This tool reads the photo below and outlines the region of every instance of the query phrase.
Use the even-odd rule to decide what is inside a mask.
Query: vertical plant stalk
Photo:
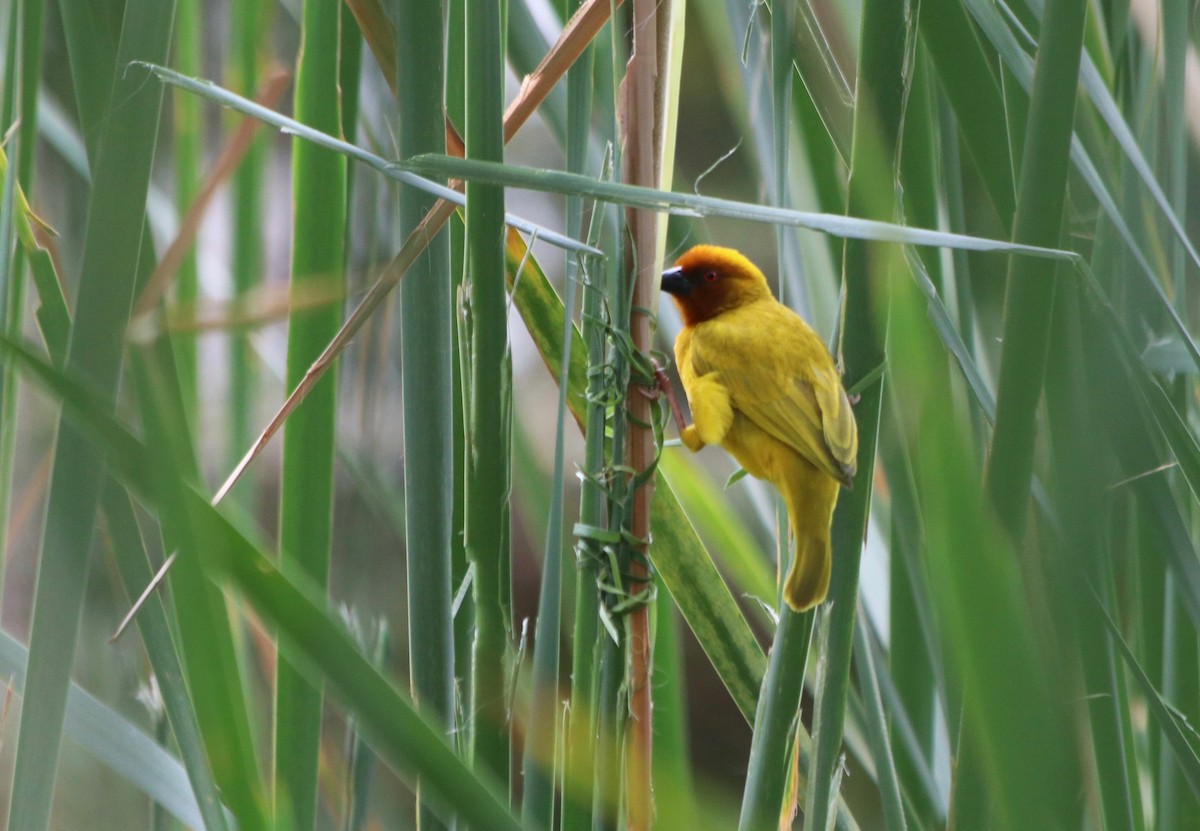
[[[564,766],[561,828],[565,831],[580,831],[591,826],[592,779],[588,768],[592,765],[595,737],[595,696],[594,675],[599,609],[595,546],[581,537],[576,543],[575,610],[572,645],[571,692]],[[592,105],[593,50],[589,45],[567,72],[567,130],[566,157],[567,169],[578,173],[586,169]],[[604,361],[604,335],[600,322],[603,313],[601,287],[591,284],[599,266],[589,271],[579,258],[567,257],[567,280],[584,283],[582,324],[589,368],[599,369]],[[601,401],[602,373],[590,372],[586,400],[584,471],[597,472],[604,464],[605,407]],[[580,488],[579,524],[598,528],[603,521],[603,492],[591,476],[583,476]],[[583,229],[583,201],[577,197],[567,197],[567,233],[579,239]],[[564,316],[569,319],[572,310],[566,307]]]
[[[452,625],[451,557],[454,435],[446,426],[453,424],[452,305],[448,230],[433,236],[401,287],[401,325],[405,501],[405,552],[408,594],[410,675],[413,698],[424,715],[448,737],[453,734],[455,649]],[[440,2],[395,2],[394,7],[399,38],[396,70],[399,112],[398,134],[400,157],[445,152],[445,131],[443,126],[442,11]],[[433,206],[436,199],[414,188],[400,188],[400,234],[409,234]],[[446,827],[436,812],[422,799],[418,783],[418,828],[432,830]]]
[[[468,251],[469,317],[471,348],[467,473],[466,540],[468,556],[474,567],[476,626],[470,715],[474,765],[509,783],[510,748],[505,659],[508,640],[507,589],[501,578],[509,571],[503,559],[508,500],[504,485],[508,477],[506,418],[503,411],[504,364],[507,351],[507,300],[504,270],[504,191],[498,186],[470,183],[466,185],[466,231]],[[466,18],[466,156],[497,162],[503,160],[503,65],[501,7],[499,0],[468,0]]]
[[[303,574],[322,590],[327,585],[333,514],[333,466],[337,401],[337,375],[332,371],[319,381],[285,424],[280,523],[280,569],[286,574]],[[293,146],[294,227],[291,296],[299,301],[316,287],[333,289],[340,297],[343,282],[346,158],[297,139]],[[289,821],[295,829],[312,829],[316,822],[317,774],[321,732],[322,692],[280,654],[277,667],[275,745],[275,816]],[[297,119],[336,137],[342,135],[338,84],[341,4],[335,0],[305,0],[296,80],[295,109]],[[295,311],[289,319],[287,385],[294,388],[340,327],[340,303]]]
[[[626,651],[624,642],[618,642],[603,632],[600,639],[596,673],[597,702],[595,719],[597,738],[594,755],[592,821],[591,828],[595,831],[608,831],[621,828],[619,817],[621,802],[621,748],[619,740],[627,698],[624,693]]]
[[[78,638],[96,511],[107,472],[101,453],[77,427],[63,421],[58,434],[39,559],[30,642],[30,661],[19,730],[8,826],[13,831],[42,831],[48,824],[72,662]],[[121,102],[121,117],[100,118],[92,168],[93,180],[74,324],[66,364],[73,376],[86,380],[112,409],[121,368],[125,330],[135,286],[148,187],[162,100],[162,89],[113,71],[117,63],[109,60],[94,66],[77,65],[75,74],[93,72],[109,87],[105,102],[115,94]],[[169,51],[175,3],[130,1],[126,7],[119,57],[122,66],[132,59],[163,63]],[[73,28],[84,15],[79,8],[63,8],[64,28]],[[81,59],[79,42],[71,42],[72,55]]]
[[[887,395],[888,403],[881,459],[888,473],[891,496],[892,529],[888,543],[891,561],[889,570],[890,598],[888,666],[897,696],[911,725],[921,758],[931,767],[934,753],[937,683],[942,672],[931,655],[932,639],[927,585],[917,560],[922,538],[910,460],[904,450],[893,388]],[[921,794],[914,759],[902,753],[896,760],[901,780],[907,793]],[[917,799],[913,807],[914,815],[926,823],[944,821],[936,807],[927,801]],[[955,713],[957,696],[946,695],[946,712]]]
[[[1106,524],[1095,520],[1106,513],[1111,499],[1103,484],[1116,478],[1109,456],[1096,452],[1095,438],[1103,429],[1095,414],[1105,412],[1103,398],[1094,390],[1109,382],[1110,367],[1098,368],[1090,365],[1103,350],[1086,342],[1100,340],[1093,330],[1096,321],[1081,311],[1083,304],[1077,286],[1065,281],[1055,296],[1053,345],[1047,369],[1046,404],[1055,471],[1051,493],[1059,526],[1055,536],[1057,553],[1047,559],[1045,572],[1054,600],[1052,613],[1065,642],[1076,644],[1071,651],[1078,654],[1084,702],[1077,710],[1081,722],[1086,714],[1095,769],[1095,786],[1105,827],[1137,828],[1141,823],[1142,807],[1129,783],[1138,779],[1136,757],[1124,741],[1123,728],[1128,702],[1123,700],[1117,678],[1120,671],[1111,637],[1103,620],[1103,609],[1095,598],[1072,591],[1080,580],[1098,592],[1108,583],[1111,545]],[[1172,700],[1187,702],[1197,700],[1195,688]],[[1168,815],[1156,814],[1165,827],[1179,827]],[[1185,676],[1197,679],[1195,661]],[[1195,640],[1186,654],[1196,655]],[[1060,682],[1057,690],[1070,689]]]
[[[799,764],[798,754],[792,753],[795,745],[794,727],[797,722],[815,613],[796,614],[783,603],[779,616],[755,714],[750,760],[739,819],[739,831],[763,828],[779,823],[782,816],[791,817],[795,807],[783,805],[794,767]],[[776,3],[771,10],[771,48],[774,158],[775,162],[774,199],[780,207],[789,207],[788,167],[793,65],[791,10],[788,4]],[[776,228],[776,250],[781,272],[778,286],[780,302],[785,302],[788,282],[783,275],[787,235],[794,233],[794,229]],[[778,566],[782,569],[786,563],[789,536],[785,520],[777,530]]]
[[[13,340],[19,340],[23,329],[24,259],[22,246],[15,246],[18,194],[24,192],[18,187],[16,167],[9,167],[4,148],[0,146],[0,333]],[[0,367],[0,589],[2,589],[9,531],[9,506],[13,481],[13,463],[15,455],[17,375],[12,361],[5,361]],[[7,80],[0,106],[0,126],[12,123],[19,103],[21,52],[18,38],[21,18],[21,4],[15,3],[10,6],[9,31],[3,77]],[[7,142],[8,151],[20,159],[21,141],[19,135]]]
[[[878,678],[869,641],[868,622],[865,618],[865,610],[860,604],[859,615],[864,618],[854,631],[859,686],[863,699],[869,741],[876,765],[876,774],[887,831],[906,831],[906,824],[894,754],[890,739],[888,722],[883,709]]]
[[[231,267],[235,300],[244,299],[259,280],[263,260],[262,249],[261,204],[264,151],[264,139],[256,138],[234,176],[232,189],[233,197],[232,228],[233,260]],[[229,350],[229,377],[228,450],[231,463],[235,463],[242,450],[253,438],[250,422],[254,407],[255,372],[246,333],[236,330],[230,333]],[[231,29],[234,53],[232,87],[238,93],[249,96],[259,83],[259,47],[262,37],[264,8],[262,0],[245,0],[232,9]]]
[[[1173,210],[1181,222],[1186,222],[1188,197],[1187,108],[1176,103],[1185,100],[1188,50],[1190,43],[1190,4],[1162,4],[1160,22],[1163,58],[1163,85],[1160,106],[1164,122],[1165,150],[1161,171]],[[1196,684],[1197,636],[1195,629],[1188,626],[1185,608],[1175,595],[1176,580],[1168,573],[1165,586],[1162,621],[1163,631],[1162,693],[1168,700],[1181,703],[1181,715],[1194,723],[1197,698],[1194,693]],[[1183,777],[1178,766],[1171,761],[1167,743],[1163,743],[1160,753],[1156,816],[1161,828],[1195,825],[1195,819],[1184,820],[1193,811]],[[1180,241],[1172,236],[1168,247],[1175,306],[1182,317],[1189,319],[1186,253]],[[1182,416],[1189,412],[1190,387],[1184,382],[1179,385],[1183,392],[1175,399]],[[1112,648],[1109,643],[1107,658],[1111,658]],[[1130,798],[1137,794],[1130,789]]]
[[[180,216],[185,216],[201,190],[199,179],[202,168],[201,98],[177,88],[174,93],[174,162],[176,206]],[[186,75],[196,77],[200,75],[203,26],[199,0],[177,0],[178,6],[174,50],[175,69]],[[198,424],[197,341],[195,332],[179,332],[174,335],[176,356],[185,404],[185,412],[194,424]],[[180,263],[177,276],[176,299],[182,306],[191,307],[196,303],[199,292],[196,248],[190,245]]]
[[[880,461],[887,473],[891,500],[889,584],[889,662],[879,664],[890,673],[903,708],[917,738],[921,758],[932,765],[935,715],[936,677],[922,618],[928,616],[928,605],[916,599],[924,593],[923,574],[912,565],[921,546],[919,508],[915,503],[911,464],[900,440],[893,390],[887,390],[880,445]],[[928,50],[918,45],[913,57],[908,105],[901,138],[903,150],[898,160],[903,186],[903,221],[921,227],[938,227],[939,185],[945,193],[957,194],[957,126],[951,124],[949,146],[939,142],[939,113],[946,122],[952,118],[948,107],[935,108],[934,87]],[[939,823],[938,809],[920,796],[925,793],[915,759],[902,752],[893,757],[906,793],[916,796],[909,807],[913,816],[927,823]],[[946,278],[937,249],[918,249],[916,253],[940,295],[944,293]],[[964,217],[961,201],[947,196],[950,217]],[[972,343],[969,314],[958,318],[965,342]],[[969,275],[962,258],[954,261],[954,272],[965,282]],[[865,676],[859,660],[860,689]],[[879,782],[885,782],[887,772],[879,771]],[[952,372],[948,364],[943,371]]]
[[[20,340],[23,327],[23,272],[24,266],[23,247],[14,245],[19,207],[18,193],[23,193],[17,184],[17,169],[9,166],[0,147],[0,333],[13,340]],[[0,589],[2,589],[9,531],[9,505],[13,480],[13,462],[15,457],[17,376],[12,362],[6,360],[0,368]],[[19,52],[14,33],[7,45],[10,51],[5,77],[11,80],[18,69],[12,52]],[[4,107],[8,112],[0,123],[8,123],[15,97],[11,88],[20,84],[11,84],[5,96]],[[19,18],[19,4],[14,4],[10,24],[15,32]],[[20,138],[14,136],[7,146],[16,153],[20,154]]]
[[[838,760],[841,750],[853,644],[861,557],[870,508],[884,381],[883,376],[863,388],[856,410],[859,438],[856,489],[843,494],[836,509],[833,526],[834,557],[827,625],[821,642],[823,667],[816,694],[813,728],[813,745],[805,806],[805,831],[825,828],[835,802]],[[864,5],[861,27],[847,206],[849,215],[884,220],[894,219],[895,157],[905,98],[905,50],[909,34],[908,4],[891,0],[869,0]],[[843,258],[845,301],[841,331],[841,354],[848,388],[885,364],[891,301],[889,283],[895,269],[897,247],[846,240]]]
[[[626,617],[618,634],[612,624],[610,610],[615,595],[604,588],[610,584],[622,591],[627,584],[628,546],[605,547],[599,539],[601,581],[596,584],[601,593],[599,611],[604,628],[598,634],[595,676],[595,721],[597,741],[594,756],[592,818],[592,831],[608,831],[620,828],[623,788],[622,739],[629,713]],[[605,491],[606,514],[605,533],[628,532],[629,504],[626,478],[613,470],[625,457],[629,422],[623,399],[628,376],[627,349],[617,348],[617,338],[628,338],[629,284],[624,256],[627,228],[619,205],[603,206],[605,229],[612,229],[605,239],[605,250],[611,252],[595,285],[602,287],[604,315],[599,319],[605,328],[607,357],[601,394],[614,402],[605,428],[607,451],[604,467],[591,471],[592,476],[599,476]],[[607,137],[619,137],[616,92],[619,88],[621,59],[626,56],[624,34],[631,27],[627,15],[614,18],[605,38],[596,48],[596,78],[611,82],[597,90],[597,101],[604,101],[601,134]],[[620,169],[622,146],[619,142],[613,149],[612,170]]]
[[[664,829],[692,829],[704,827],[696,797],[692,773],[691,748],[687,727],[688,707],[688,687],[682,651],[682,619],[669,592],[663,591],[655,597],[656,610],[654,652],[656,691],[656,705],[654,711],[656,746],[654,761],[655,786],[660,798],[656,805],[655,826]]]
[[[1062,716],[1068,696],[1055,681],[1061,661],[1038,648],[1048,633],[1034,630],[1043,620],[1029,613],[1029,601],[1011,544],[979,489],[967,425],[953,417],[952,392],[945,374],[932,369],[945,363],[945,355],[930,333],[923,301],[910,281],[897,281],[894,375],[907,446],[923,450],[912,455],[919,502],[926,518],[924,551],[940,638],[947,649],[947,667],[962,687],[962,730],[955,762],[950,824],[955,828],[1078,828],[1084,808],[1078,797],[1083,788],[1077,742],[1072,738],[1072,719]],[[997,684],[999,678],[1022,678],[1022,684]],[[973,551],[977,555],[964,560],[962,551]]]
[[[526,723],[526,744],[523,762],[524,786],[522,820],[527,827],[553,828],[555,796],[554,775],[558,735],[559,663],[561,625],[564,589],[568,586],[564,578],[562,537],[563,505],[562,473],[565,462],[564,440],[574,324],[571,314],[575,304],[576,282],[569,277],[565,289],[561,362],[558,392],[554,460],[555,482],[548,513],[547,532],[535,634],[529,717]]]
[[[1164,55],[1161,105],[1165,126],[1166,149],[1162,173],[1173,209],[1182,222],[1186,222],[1188,197],[1188,167],[1186,109],[1174,103],[1185,100],[1187,62],[1190,39],[1191,5],[1166,3],[1161,8],[1161,29]],[[1163,694],[1168,700],[1180,702],[1182,715],[1194,723],[1196,716],[1196,630],[1188,626],[1185,608],[1174,595],[1175,580],[1168,574],[1163,609]],[[1159,766],[1158,808],[1156,815],[1164,828],[1196,823],[1194,819],[1183,819],[1193,812],[1185,782],[1178,766],[1169,761],[1170,754],[1164,745]],[[1175,304],[1181,316],[1188,320],[1188,301],[1186,257],[1184,247],[1178,239],[1171,237],[1169,251]],[[1181,415],[1189,413],[1190,387],[1185,382],[1178,385],[1182,392],[1175,400]],[[1136,796],[1136,791],[1128,789],[1130,797]]]
[[[15,43],[10,55],[14,69],[10,69],[5,76],[7,80],[2,111],[4,118],[2,128],[7,131],[12,125],[14,116],[19,118],[18,134],[22,151],[14,156],[18,182],[26,194],[31,193],[37,139],[38,91],[41,85],[41,73],[45,24],[45,0],[26,0],[11,5],[11,38]]]
[[[350,719],[347,727],[348,733],[345,754],[348,761],[342,827],[346,831],[363,831],[367,828],[371,813],[370,799],[371,787],[375,777],[376,754],[361,733],[356,719]],[[370,658],[373,665],[383,670],[390,650],[390,633],[382,620],[372,636],[376,639],[370,650]]]
[[[26,194],[31,193],[37,137],[38,88],[40,84],[44,33],[44,1],[29,0],[10,5],[10,34],[3,100],[0,104],[0,130],[7,130],[16,118],[21,119],[17,134],[6,145],[14,160],[14,197],[8,208],[16,204],[17,187]],[[18,378],[11,361],[0,364],[0,553],[8,539],[9,510],[16,439],[16,413]],[[7,336],[16,338],[22,330],[25,296],[25,254],[22,246],[17,246],[12,257],[0,267],[0,325]],[[4,586],[4,557],[0,557],[0,597]],[[5,252],[10,241],[4,238]]]
[[[633,0],[633,45],[625,79],[622,116],[624,179],[628,184],[657,187],[655,142],[658,63],[657,0]],[[649,603],[638,603],[629,615],[630,707],[630,738],[627,744],[625,788],[630,831],[649,829],[652,821],[652,702]],[[629,331],[635,349],[644,354],[652,348],[651,310],[658,292],[657,215],[651,211],[631,209],[625,213],[632,238],[628,263],[633,284]],[[633,386],[627,398],[630,424],[628,450],[630,467],[638,473],[649,470],[654,464],[656,449],[651,423],[651,404],[642,389]],[[651,579],[647,563],[654,476],[649,476],[634,494],[631,529],[637,549],[630,566],[633,593],[648,589]]]
[[[1036,434],[1035,416],[1045,376],[1057,264],[1052,260],[1040,261],[1016,258],[1010,260],[1005,308],[1005,318],[995,426],[986,474],[986,486],[997,515],[1016,541],[1021,538],[1025,525]],[[1018,190],[1013,241],[1056,248],[1061,240],[1070,147],[1086,7],[1084,0],[1049,0],[1045,7],[1035,65]]]
[[[598,612],[594,569],[584,566],[574,576],[564,566],[565,553],[562,546],[563,494],[561,478],[565,462],[564,434],[568,403],[574,323],[572,318],[578,284],[585,274],[581,257],[567,254],[565,290],[554,460],[555,482],[549,511],[543,571],[536,624],[532,684],[523,769],[524,781],[522,820],[527,826],[554,828],[555,780],[564,778],[563,826],[569,811],[577,824],[582,806],[591,802],[582,798],[583,770],[590,757],[591,662],[594,652],[596,616]],[[586,166],[591,112],[591,52],[587,49],[567,72],[568,95],[566,156],[568,169],[579,172]],[[581,597],[576,608],[575,630],[580,636],[572,649],[587,688],[578,698],[572,697],[572,707],[567,716],[568,727],[587,726],[566,732],[561,767],[559,763],[559,719],[547,716],[558,711],[563,595]],[[577,239],[583,236],[583,199],[569,195],[566,201],[566,232]],[[600,431],[600,456],[602,460],[604,412],[601,408],[594,426]],[[579,633],[581,613],[591,616],[591,630]],[[581,507],[580,523],[598,524],[598,516],[585,517]],[[600,496],[592,481],[588,485]]]
[[[362,73],[363,36],[356,20],[351,14],[342,14],[341,19],[339,47],[339,62],[340,114],[344,138],[352,144],[357,143],[359,122],[360,102],[362,91],[360,81]],[[354,176],[348,171],[346,179],[346,204],[350,205],[354,192]],[[355,218],[347,210],[347,236]]]
[[[957,0],[923,0],[919,17],[921,42],[930,58],[959,123],[976,126],[962,132],[962,138],[969,155],[978,161],[974,169],[978,172],[1003,227],[1010,228],[1015,207],[1012,176],[1012,147],[1007,140],[1007,123],[1016,116],[1005,107],[1000,79],[987,63],[986,48],[962,48],[977,41],[968,10]],[[959,223],[959,218],[952,214],[952,222]],[[984,77],[993,83],[979,83]]]
[[[785,208],[790,207],[789,178],[789,142],[791,114],[793,66],[792,29],[792,3],[772,3],[771,12],[771,60],[773,149],[775,166],[774,199],[776,205]],[[780,302],[787,303],[786,288],[789,282],[783,276],[787,238],[796,234],[796,229],[780,226],[775,229],[777,258],[780,268],[778,291]],[[779,547],[783,552],[787,549],[786,531],[781,529],[782,543]]]
[[[159,499],[157,514],[162,531],[162,549],[180,551],[179,566],[172,574],[174,615],[184,663],[190,706],[194,709],[208,759],[222,798],[242,829],[264,829],[270,824],[267,788],[259,773],[259,761],[224,590],[208,577],[201,562],[202,552],[211,539],[198,536],[186,506],[188,483],[201,480],[187,431],[180,427],[186,423],[182,394],[169,338],[161,336],[140,345],[133,355],[134,378],[148,444],[155,448],[151,473]]]
[[[197,800],[206,831],[226,831],[227,825],[217,786],[206,755],[198,721],[184,681],[184,669],[172,638],[167,611],[160,598],[154,597],[148,604],[146,612],[138,621],[140,633],[162,693],[166,725],[177,738],[179,751]],[[108,546],[126,587],[143,586],[150,576],[150,565],[130,498],[115,480],[109,479],[103,497],[105,518],[110,537]]]
[[[1172,209],[1181,222],[1186,222],[1188,189],[1186,106],[1178,106],[1175,102],[1185,101],[1186,90],[1187,54],[1190,41],[1190,4],[1164,4],[1162,8],[1163,72],[1162,112],[1165,121],[1166,153],[1163,173]],[[1187,314],[1186,252],[1179,239],[1172,237],[1170,248],[1171,266],[1176,306],[1182,316]]]
[[[792,769],[794,727],[797,722],[807,659],[815,617],[814,613],[797,614],[785,605],[782,609],[775,633],[755,715],[750,758],[738,827],[740,831],[754,831],[770,827],[778,822],[781,815],[791,816],[793,810],[781,809]]]
[[[453,409],[451,427],[455,441],[452,476],[453,485],[451,555],[452,585],[457,595],[465,584],[471,571],[464,538],[466,493],[466,409],[469,402],[469,390],[466,357],[470,351],[461,304],[465,295],[463,284],[466,273],[466,241],[462,213],[455,213],[455,219],[449,222],[450,242],[450,284],[456,311],[456,325],[452,337],[452,359]],[[448,135],[453,124],[465,125],[465,0],[447,0],[446,54],[456,59],[446,61],[444,101]],[[475,619],[473,599],[464,592],[453,618],[455,648],[456,715],[462,715],[472,700],[472,668]],[[472,743],[468,719],[456,733],[455,746],[464,758],[469,758]],[[461,155],[465,150],[461,137],[454,131],[457,142],[447,139],[447,152]],[[438,211],[435,205],[430,215]]]

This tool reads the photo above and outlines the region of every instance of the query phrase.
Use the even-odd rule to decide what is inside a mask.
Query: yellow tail
[[[787,505],[795,544],[795,555],[785,581],[783,591],[784,600],[796,612],[807,611],[825,600],[829,587],[831,571],[830,525],[840,486],[837,481],[803,460],[803,465],[794,465],[791,474],[781,488]]]
[[[796,553],[784,585],[783,595],[789,606],[796,612],[807,611],[825,600],[830,582],[831,568],[831,546],[827,527],[822,533],[810,533],[800,530],[796,539]]]

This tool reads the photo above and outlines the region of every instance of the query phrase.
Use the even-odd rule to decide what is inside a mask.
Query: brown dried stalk
[[[656,188],[656,98],[658,67],[657,17],[659,0],[634,0],[633,47],[620,97],[625,169],[623,179],[630,184]],[[626,789],[628,824],[630,831],[647,831],[652,825],[652,718],[651,651],[648,603],[641,603],[630,614],[629,639],[630,681],[630,735],[626,763]],[[649,313],[658,290],[658,265],[656,261],[657,216],[653,211],[629,208],[625,213],[632,238],[628,267],[635,276],[629,332],[636,350],[647,354],[651,348],[652,328]],[[636,471],[648,470],[654,464],[655,444],[650,424],[650,400],[633,389],[628,397],[630,421],[629,466]],[[635,492],[631,532],[638,542],[640,557],[635,557],[630,566],[635,589],[647,587],[650,576],[646,563],[654,482],[653,475]]]

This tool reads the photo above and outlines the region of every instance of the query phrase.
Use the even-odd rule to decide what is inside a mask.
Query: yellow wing
[[[827,348],[801,318],[784,306],[772,301],[769,305],[756,303],[700,325],[689,343],[691,370],[700,376],[717,371],[734,407],[761,429],[791,447],[830,476],[849,486],[856,470],[857,431],[852,409]]]

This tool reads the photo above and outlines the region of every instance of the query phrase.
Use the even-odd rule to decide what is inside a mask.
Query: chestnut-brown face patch
[[[701,271],[684,271],[682,275],[686,281],[687,289],[683,292],[672,294],[686,325],[693,325],[713,318],[722,312],[740,305],[743,292],[739,291],[737,278],[726,275],[712,269]]]
[[[663,288],[672,294],[686,325],[694,325],[711,319],[725,311],[756,300],[770,297],[770,291],[762,274],[753,264],[738,252],[714,246],[697,246],[689,251],[677,261],[677,267],[664,273]]]

